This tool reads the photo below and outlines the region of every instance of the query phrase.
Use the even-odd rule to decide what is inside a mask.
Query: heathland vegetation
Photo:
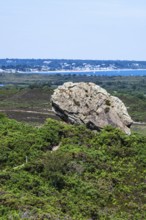
[[[58,74],[54,75],[40,74],[10,74],[6,73],[1,75],[1,81],[0,83],[5,85],[4,87],[0,87],[0,110],[4,110],[11,118],[15,118],[21,121],[21,114],[23,121],[35,121],[42,122],[49,116],[54,118],[51,112],[48,112],[48,109],[51,110],[50,99],[53,89],[67,81],[78,82],[93,82],[100,86],[104,88],[110,93],[120,98],[124,102],[128,109],[129,114],[130,114],[134,121],[146,122],[146,76],[118,76],[108,77],[104,76],[68,75],[62,75]],[[46,113],[46,114],[32,115],[33,117],[29,116],[28,113],[22,112],[15,114],[15,111],[12,112],[7,110],[32,110]],[[39,117],[35,117],[36,115]]]
[[[13,219],[52,219],[76,219],[84,220],[93,219],[109,219],[113,220],[142,219],[146,218],[145,212],[146,208],[145,188],[146,138],[135,134],[128,136],[121,132],[120,130],[107,127],[99,133],[95,133],[87,129],[83,126],[74,126],[65,124],[56,120],[48,119],[43,126],[38,128],[8,119],[3,115],[1,115],[0,122],[0,162],[1,166],[0,177],[0,215],[2,220]],[[55,151],[58,145],[59,149]]]
[[[91,81],[96,83],[106,89],[111,93],[119,97],[125,102],[130,114],[135,121],[146,122],[146,96],[146,77],[112,77],[80,76],[64,76],[28,75],[11,74],[12,80],[10,83],[9,78],[1,78],[1,83],[6,85],[0,88],[0,179],[0,219],[5,220],[9,219],[16,220],[26,219],[35,220],[45,219],[58,220],[119,220],[137,220],[146,219],[146,196],[145,177],[146,173],[145,169],[146,159],[146,136],[133,132],[132,135],[128,136],[117,129],[108,126],[100,132],[94,132],[89,130],[83,126],[75,126],[66,124],[58,120],[51,110],[50,98],[54,88],[66,81]]]

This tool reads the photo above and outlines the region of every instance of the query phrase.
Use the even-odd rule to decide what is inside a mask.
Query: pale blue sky
[[[146,60],[146,0],[0,0],[0,58],[51,58],[96,59],[118,59],[141,60]]]

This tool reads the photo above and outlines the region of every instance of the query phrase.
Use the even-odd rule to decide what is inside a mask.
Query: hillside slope
[[[50,119],[41,127],[38,128],[8,119],[1,114],[0,125],[0,196],[0,219],[4,220],[11,219],[25,219],[42,220],[46,219],[91,220],[109,220],[146,219],[146,199],[145,194],[146,190],[145,183],[146,145],[146,138],[135,134],[128,136],[121,132],[120,130],[107,127],[99,133],[95,133],[82,126],[75,126],[69,125]],[[52,151],[56,146],[60,148],[56,151]]]

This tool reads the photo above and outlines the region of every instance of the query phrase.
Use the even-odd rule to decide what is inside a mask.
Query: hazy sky
[[[57,58],[90,59],[118,59],[141,60],[146,60],[146,0],[0,0],[0,58]]]

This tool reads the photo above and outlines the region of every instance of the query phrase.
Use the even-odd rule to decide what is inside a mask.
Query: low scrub
[[[83,126],[74,126],[50,119],[49,118],[43,126],[38,128],[8,119],[4,115],[0,119],[0,167],[0,215],[2,220],[11,219],[49,219],[53,220],[60,219],[73,219],[88,220],[105,219],[109,220],[146,219],[145,181],[146,147],[146,138],[142,136],[134,134],[130,136],[126,135],[119,130],[108,126],[99,133],[96,133],[87,129]],[[58,146],[58,150],[52,151]]]

